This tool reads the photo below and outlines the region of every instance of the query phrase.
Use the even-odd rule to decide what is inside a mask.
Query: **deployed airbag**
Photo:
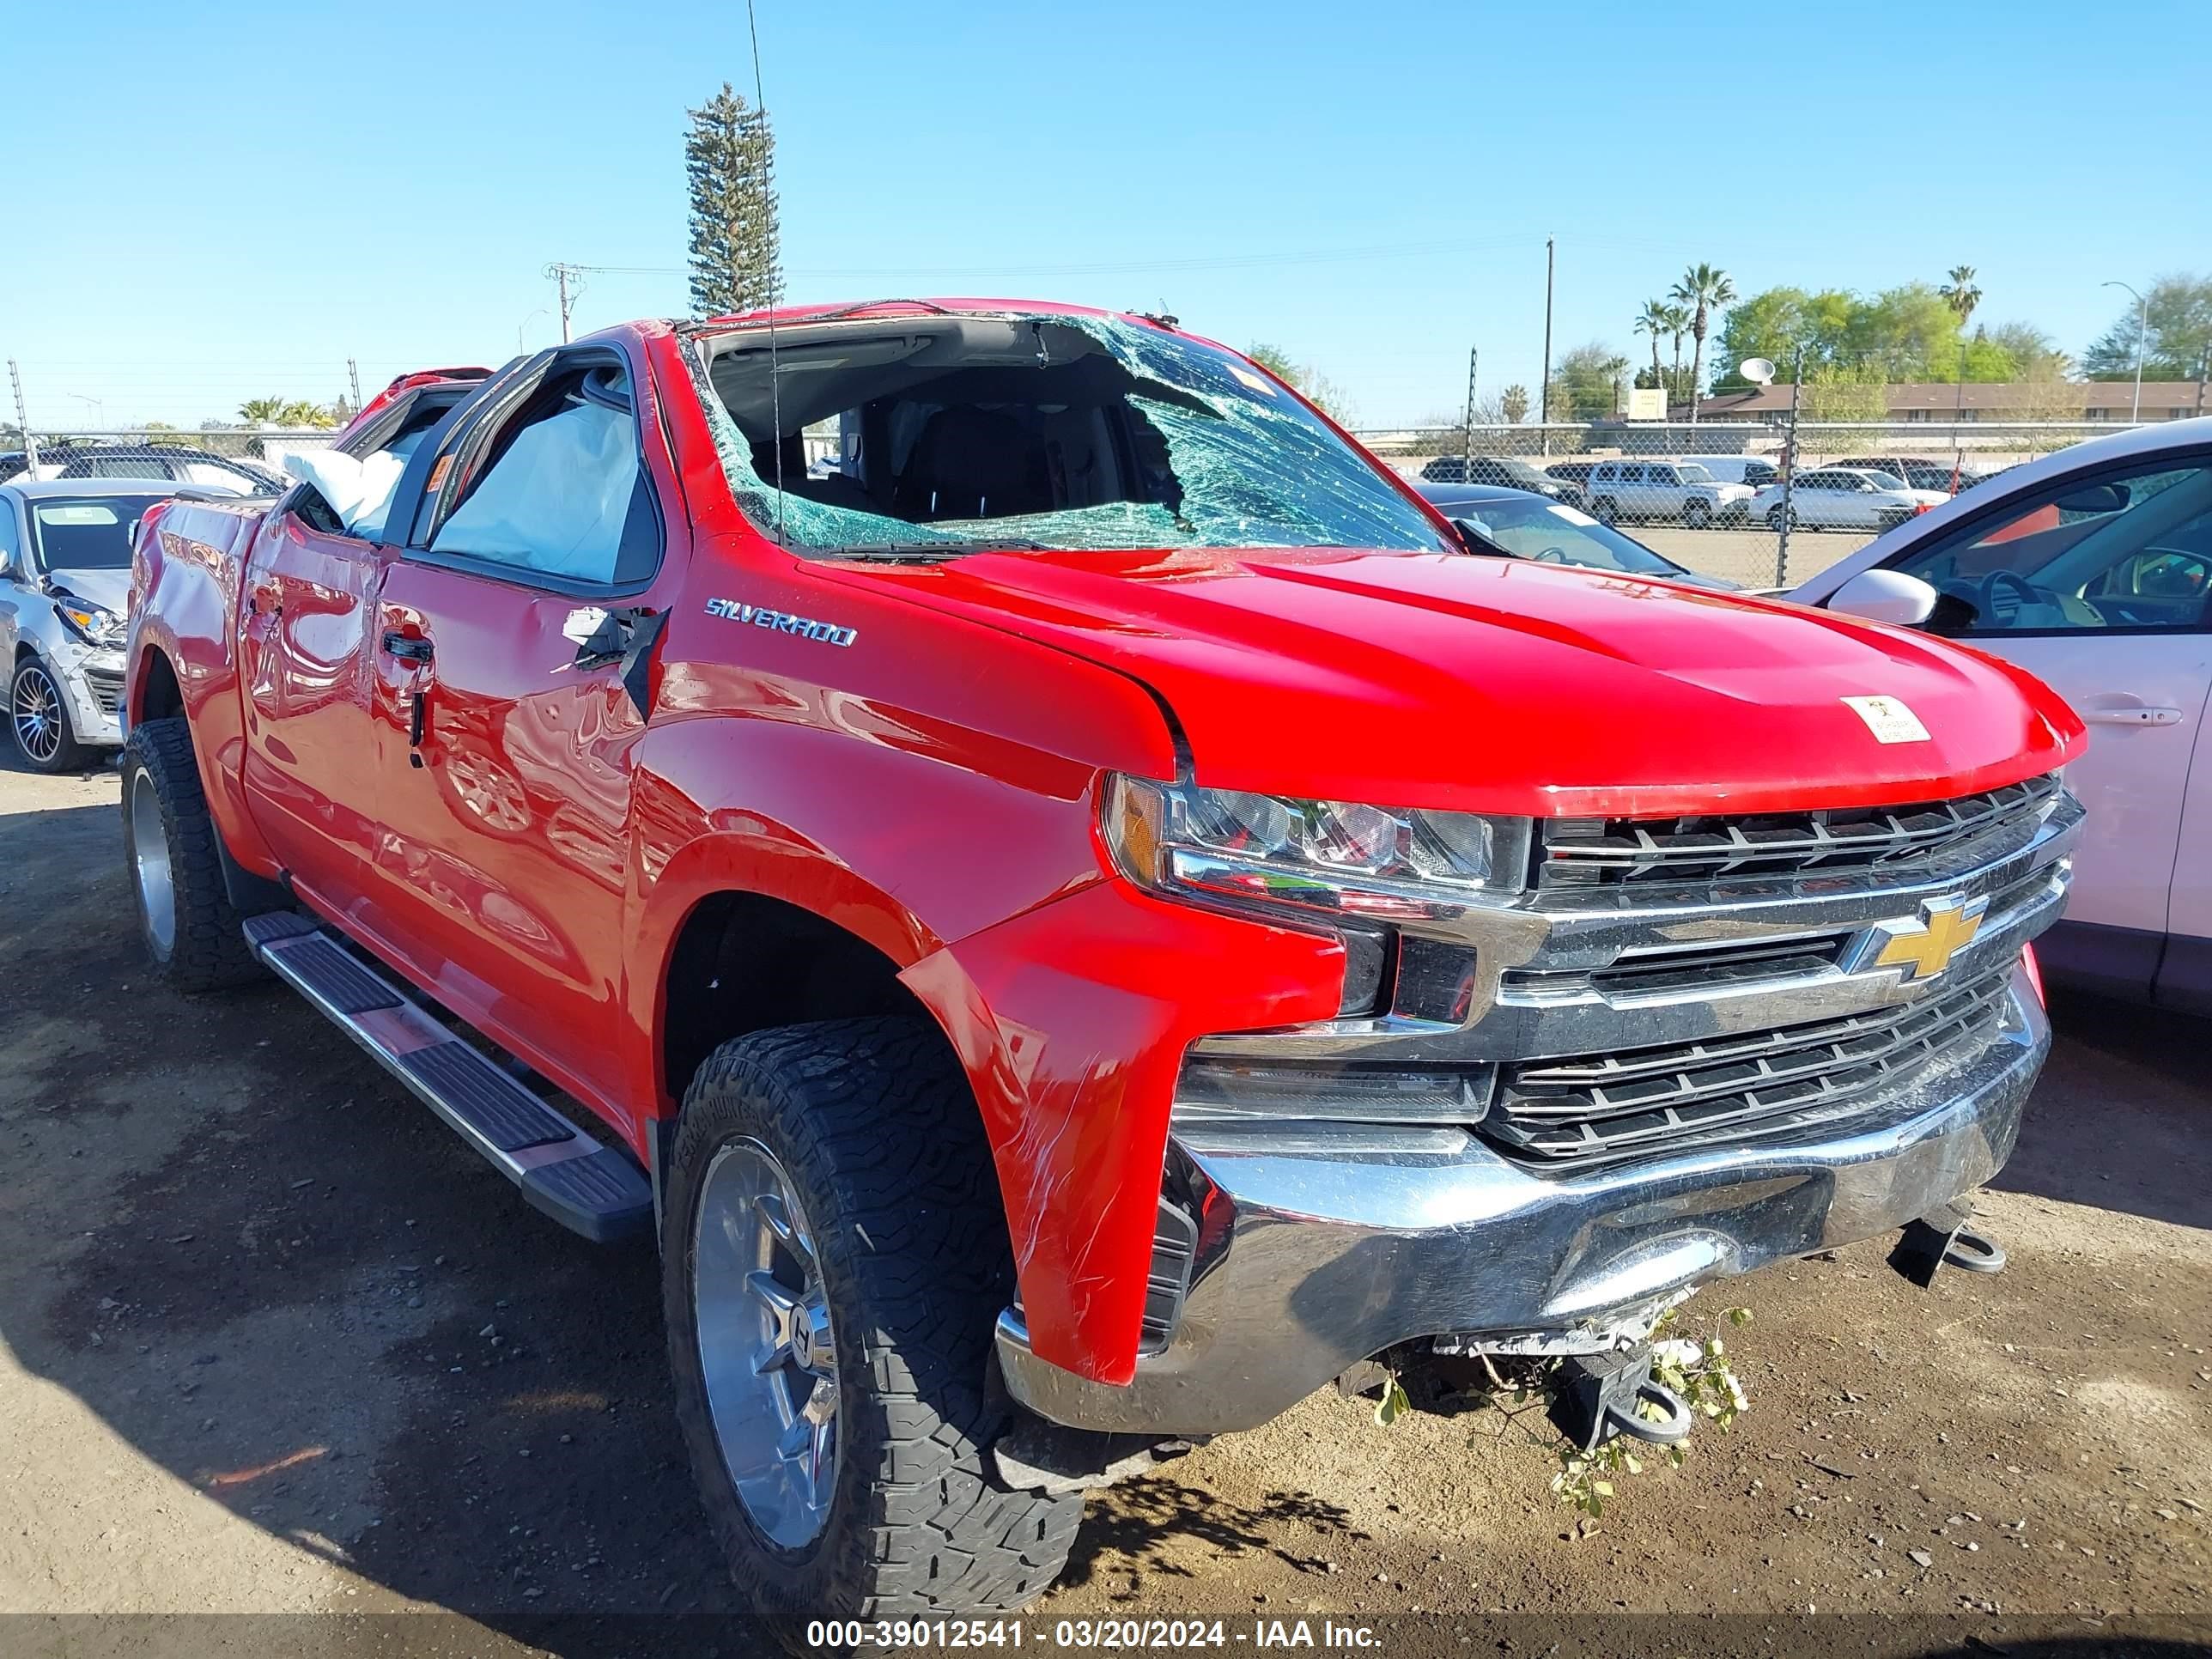
[[[384,451],[361,459],[332,448],[295,451],[283,456],[283,465],[290,476],[312,486],[323,498],[349,534],[373,540],[381,535],[392,500],[405,467],[405,457]]]
[[[632,415],[592,402],[578,402],[525,428],[441,526],[430,550],[520,563],[538,571],[593,583],[609,583],[615,576],[624,525],[637,482],[638,456]]]

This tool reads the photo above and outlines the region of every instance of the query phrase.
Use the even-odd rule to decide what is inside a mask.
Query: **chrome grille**
[[[2061,796],[2057,775],[2045,775],[1984,793],[1946,800],[1895,806],[1663,819],[1554,819],[1545,823],[1538,872],[1540,887],[1570,890],[1711,881],[1731,877],[1785,876],[1880,868],[1911,869],[1971,839],[2002,830],[2029,830],[2050,815]]]
[[[123,694],[125,681],[123,674],[118,672],[88,667],[82,671],[87,684],[101,712],[111,716],[117,713]]]
[[[1698,1138],[1707,1132],[1808,1111],[1824,1115],[1904,1085],[1939,1061],[1970,1059],[1996,1032],[2013,968],[2008,961],[2002,969],[1915,1002],[1858,1015],[1655,1048],[1524,1063],[1504,1067],[1496,1102],[1480,1132],[1511,1154],[1546,1164],[1588,1160]]]

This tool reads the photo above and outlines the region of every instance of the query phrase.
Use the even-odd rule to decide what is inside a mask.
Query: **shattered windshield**
[[[1365,459],[1272,381],[1231,354],[1151,326],[1095,316],[943,313],[780,327],[773,383],[763,329],[708,339],[691,366],[732,494],[750,520],[788,545],[857,556],[932,557],[988,548],[1048,549],[1331,547],[1446,551],[1429,520]]]

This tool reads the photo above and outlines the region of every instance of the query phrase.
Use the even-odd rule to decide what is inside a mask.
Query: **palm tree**
[[[1680,384],[1680,342],[1691,326],[1692,314],[1688,308],[1680,304],[1669,303],[1664,307],[1664,316],[1672,343],[1673,358],[1672,379],[1669,384],[1669,402],[1673,400]]]
[[[1524,419],[1529,410],[1530,399],[1526,388],[1517,384],[1507,386],[1500,398],[1500,408],[1507,422],[1517,425]]]
[[[1938,289],[1938,294],[1956,314],[1962,331],[1982,297],[1982,292],[1974,283],[1976,269],[1967,264],[1950,269],[1948,283]]]
[[[1659,347],[1660,339],[1668,330],[1668,307],[1663,301],[1654,300],[1646,301],[1633,325],[1634,331],[1644,333],[1650,337],[1654,385],[1663,388],[1667,385],[1662,367]]]
[[[1697,424],[1698,392],[1702,383],[1703,349],[1710,327],[1711,313],[1732,304],[1737,296],[1727,273],[1701,262],[1687,269],[1683,276],[1670,291],[1669,298],[1682,305],[1694,308],[1689,326],[1694,341],[1692,374],[1689,389],[1692,425]]]

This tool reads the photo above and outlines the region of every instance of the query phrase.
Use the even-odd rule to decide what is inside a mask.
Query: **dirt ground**
[[[186,1003],[143,983],[121,866],[114,775],[48,781],[1,770],[0,788],[0,1613],[447,1612],[461,1619],[392,1622],[379,1652],[520,1651],[550,1614],[721,1614],[737,1605],[702,1527],[672,1419],[650,1247],[593,1248],[544,1221],[295,997],[276,987]],[[2212,1079],[2206,1025],[2069,1001],[2019,1152],[1981,1207],[2012,1265],[1996,1279],[1950,1273],[1923,1292],[1891,1273],[1877,1243],[1767,1273],[1694,1304],[1748,1303],[1756,1322],[1729,1335],[1753,1403],[1732,1434],[1701,1431],[1684,1467],[1629,1480],[1592,1534],[1578,1537],[1547,1489],[1552,1457],[1489,1413],[1412,1416],[1380,1429],[1364,1403],[1321,1395],[1263,1431],[1221,1441],[1093,1503],[1073,1563],[1040,1614],[1615,1613],[1911,1613],[1986,1620],[2057,1614],[2093,1634],[2112,1615],[2158,1615],[2198,1632],[2212,1626]],[[98,1651],[79,1631],[49,1650]]]

